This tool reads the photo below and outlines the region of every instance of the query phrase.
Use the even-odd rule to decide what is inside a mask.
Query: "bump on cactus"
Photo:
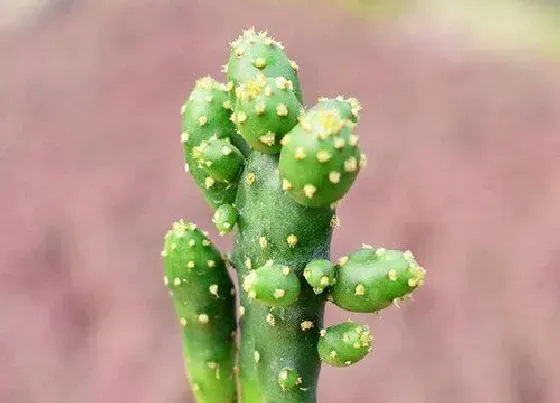
[[[314,402],[321,362],[338,367],[358,363],[372,348],[372,338],[368,326],[347,322],[323,328],[324,307],[327,300],[350,312],[376,312],[402,299],[424,283],[425,271],[416,262],[412,253],[366,247],[340,259],[337,265],[329,259],[332,232],[338,223],[334,207],[351,188],[366,160],[358,145],[357,124],[361,107],[355,98],[321,98],[311,107],[304,107],[296,63],[288,58],[281,43],[251,28],[231,43],[231,55],[223,70],[227,75],[227,85],[208,77],[198,80],[181,111],[183,122],[181,141],[184,147],[185,167],[213,211],[212,221],[220,234],[235,231],[233,250],[227,259],[194,224],[177,221],[166,235],[162,252],[166,284],[171,295],[183,334],[183,344],[187,374],[197,401],[207,403]],[[235,289],[226,269],[227,263],[236,270],[239,287],[238,318],[235,314]],[[235,339],[237,320],[240,334],[238,347]]]
[[[206,171],[207,165],[199,163],[202,156],[200,147],[212,139],[230,139],[233,148],[237,143],[241,148],[245,148],[243,139],[236,133],[236,129],[230,119],[231,113],[231,106],[226,86],[209,77],[205,77],[197,81],[194,88],[181,110],[183,121],[183,131],[180,137],[184,147],[185,163],[185,170],[190,172],[195,182],[200,189],[204,197],[214,209],[225,203],[234,203],[236,195],[236,186],[234,182],[229,183],[218,180]]]
[[[302,108],[293,91],[293,82],[281,76],[270,78],[265,77],[262,73],[258,73],[255,79],[241,84],[236,90],[237,101],[232,118],[242,136],[252,148],[260,152],[276,154],[280,152],[281,147],[280,140],[297,124]]]
[[[214,135],[207,140],[203,140],[198,146],[194,146],[191,152],[199,167],[203,169],[206,174],[216,181],[228,184],[234,182],[237,178],[243,165],[243,157],[241,153],[236,147],[231,145],[229,138],[219,139]]]
[[[245,278],[243,285],[244,290],[247,292],[249,299],[255,299],[267,305],[274,306],[287,306],[293,304],[299,295],[301,290],[300,280],[289,266],[270,264],[251,271]],[[264,243],[266,238],[261,238],[259,242]]]
[[[221,204],[215,212],[213,216],[212,220],[221,235],[231,232],[237,222],[238,215],[235,206],[230,204]]]
[[[333,285],[336,283],[335,274],[335,265],[327,259],[314,259],[305,267],[303,275],[308,284],[311,286],[316,294],[321,294],[325,288]]]
[[[299,80],[297,75],[298,67],[294,61],[289,60],[284,50],[284,46],[279,42],[268,36],[265,31],[257,33],[254,29],[247,29],[236,40],[231,43],[231,55],[228,63],[223,70],[226,70],[231,95],[234,95],[237,87],[244,83],[254,79],[260,72],[267,77],[283,77],[293,83],[293,89],[298,101],[303,102]],[[232,96],[234,103],[236,98]]]
[[[280,371],[278,378],[278,383],[283,390],[290,390],[299,385],[302,381],[297,372],[292,368],[285,368]]]
[[[411,293],[419,286],[423,285],[425,278],[425,270],[419,266],[410,251],[403,252],[395,250],[387,250],[383,248],[374,249],[366,246],[346,257],[341,258],[336,273],[336,284],[332,287],[331,292],[333,303],[342,308],[352,312],[375,312],[390,305]]]
[[[361,153],[358,147],[358,137],[355,133],[355,124],[349,119],[344,117],[345,113],[345,102],[321,102],[303,114],[299,122],[283,140],[283,147],[280,154],[279,169],[284,189],[299,203],[306,206],[315,207],[324,206],[341,199],[351,186],[355,180],[361,167],[360,160]]]
[[[321,336],[318,345],[318,349],[321,360],[329,365],[337,367],[348,366],[359,361],[367,355],[372,349],[372,344],[373,338],[367,325],[362,325],[349,322],[335,325],[321,331]]]

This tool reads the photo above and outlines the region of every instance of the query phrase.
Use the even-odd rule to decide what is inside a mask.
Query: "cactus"
[[[317,294],[321,294],[326,287],[332,286],[336,283],[335,274],[335,265],[327,259],[315,259],[308,263],[304,270],[303,275],[308,284],[313,287],[314,292]]]
[[[368,354],[372,349],[371,347],[373,339],[368,327],[365,325],[360,325],[349,322],[335,325],[321,331],[318,347],[319,355],[322,361],[336,367],[348,366],[360,360]]]
[[[337,367],[350,365],[362,359],[372,348],[372,337],[367,326],[350,322],[323,328],[323,312],[327,300],[351,312],[376,312],[407,297],[425,282],[425,270],[418,265],[411,253],[364,246],[335,263],[330,260],[331,233],[338,224],[334,208],[351,187],[367,160],[360,151],[356,131],[360,108],[358,101],[352,98],[321,98],[313,107],[304,107],[296,63],[287,58],[283,46],[265,33],[249,29],[233,42],[230,58],[224,69],[228,80],[226,85],[208,77],[198,80],[182,109],[185,162],[196,184],[213,211],[212,221],[221,235],[236,230],[232,253],[221,254],[194,224],[176,222],[166,236],[163,251],[165,277],[182,329],[187,374],[197,401],[206,403],[315,402],[317,382],[322,362]],[[235,290],[226,269],[227,264],[237,272],[238,308],[235,315]],[[239,344],[234,338],[239,325]]]
[[[213,247],[207,236],[193,225],[178,221],[166,235],[162,254],[164,261],[165,273],[164,282],[169,289],[183,332],[183,341],[185,361],[189,363],[187,372],[195,395],[200,402],[232,402],[236,395],[236,384],[231,372],[236,360],[235,332],[236,328],[235,317],[235,289],[226,269],[226,263],[217,249]]]

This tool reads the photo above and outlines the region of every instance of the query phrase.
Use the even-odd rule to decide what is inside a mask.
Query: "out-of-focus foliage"
[[[34,18],[47,6],[52,2],[48,0],[0,0],[0,30],[15,28]]]
[[[424,0],[420,1],[402,0],[330,0],[330,3],[338,5],[345,8],[351,12],[370,18],[397,18],[413,13],[418,13],[444,26],[451,26],[458,30],[465,31],[483,47],[510,49],[532,49],[547,55],[560,57],[560,0]]]
[[[338,7],[342,10],[370,19],[395,19],[415,13],[434,20],[434,23],[452,27],[465,32],[481,46],[496,49],[532,49],[549,56],[560,57],[560,0],[424,0],[420,1],[406,0],[313,0],[318,7]],[[0,29],[16,28],[43,13],[51,7],[63,3],[63,0],[0,0]],[[298,3],[302,0],[251,0],[256,3],[270,2]]]
[[[429,0],[424,5],[428,10],[443,21],[458,24],[469,31],[481,45],[492,47],[502,47],[510,49],[534,49],[548,55],[560,56],[560,1],[556,0],[464,0],[460,1],[436,0]]]
[[[333,2],[346,7],[353,12],[363,15],[364,12],[368,12],[373,16],[380,18],[385,18],[398,17],[411,8],[412,2],[405,0],[330,0]]]
[[[432,12],[407,7],[391,21],[366,12],[354,13],[339,0],[58,0],[55,6],[15,27],[21,34],[0,32],[0,222],[4,230],[0,236],[0,403],[187,402],[176,324],[164,287],[160,285],[158,246],[168,222],[189,211],[191,220],[208,221],[210,212],[180,168],[178,106],[193,79],[208,71],[219,77],[217,65],[226,61],[222,43],[241,28],[255,25],[283,39],[288,52],[297,56],[309,101],[329,88],[358,97],[364,107],[360,142],[371,161],[341,210],[334,257],[366,240],[407,245],[430,270],[430,280],[421,297],[404,309],[393,309],[380,320],[359,314],[361,323],[370,325],[383,349],[354,369],[340,370],[324,366],[319,403],[359,402],[428,403],[556,403],[560,402],[560,273],[556,269],[559,258],[560,206],[558,142],[560,127],[560,81],[556,64],[545,57],[519,57],[520,52],[482,52],[464,41],[462,25],[441,30],[435,0],[416,0]],[[8,18],[6,4],[19,5],[33,0],[0,0],[0,20]],[[332,309],[327,316],[327,325],[347,319],[348,315]],[[480,33],[482,45],[491,44],[490,34]],[[442,0],[451,9],[462,0]],[[487,16],[490,26],[503,17]]]
[[[384,19],[392,18],[396,18],[411,9],[414,3],[409,0],[314,0],[309,3],[313,3],[327,7],[338,6],[343,9],[352,13],[358,15],[368,18]],[[280,2],[291,3],[302,3],[301,0],[252,0],[256,2],[265,2],[276,3]]]
[[[407,12],[419,12],[445,25],[452,25],[466,31],[481,45],[485,47],[512,49],[533,49],[550,56],[560,57],[560,0],[554,0],[436,0],[424,0],[420,2],[406,1],[389,1],[361,0],[347,1],[331,0],[336,3],[344,4],[352,10],[362,13],[369,12],[377,16],[391,16],[396,17]]]

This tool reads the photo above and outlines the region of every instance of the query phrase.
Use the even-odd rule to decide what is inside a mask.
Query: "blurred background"
[[[428,270],[428,284],[416,293],[415,302],[384,311],[382,316],[350,315],[371,325],[376,336],[376,353],[348,369],[323,368],[318,402],[433,403],[560,403],[560,21],[560,1],[496,0],[261,1],[223,0],[0,0],[0,383],[0,403],[175,403],[192,401],[184,376],[178,325],[162,281],[160,255],[162,236],[173,220],[186,216],[212,232],[209,209],[183,169],[179,110],[195,79],[208,74],[218,77],[230,51],[227,43],[252,24],[277,36],[298,64],[306,102],[311,105],[318,96],[345,95],[359,97],[364,108],[359,130],[369,162],[338,212],[342,221],[333,242],[334,259],[364,243],[411,250]],[[349,315],[329,306],[327,324],[346,319]],[[217,240],[227,250],[232,238]]]

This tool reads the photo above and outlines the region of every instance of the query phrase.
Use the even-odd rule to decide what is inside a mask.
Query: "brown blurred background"
[[[248,26],[266,28],[284,43],[290,56],[298,61],[307,104],[319,96],[345,95],[359,97],[364,108],[360,128],[362,143],[370,162],[340,208],[341,226],[335,234],[333,258],[366,243],[413,250],[428,271],[428,284],[416,294],[416,301],[376,316],[350,315],[371,324],[376,336],[376,354],[348,369],[323,368],[320,384],[319,402],[428,403],[560,403],[560,58],[560,10],[556,1],[426,1],[420,6],[404,1],[364,1],[58,0],[3,0],[0,5],[0,387],[1,403],[180,403],[192,399],[183,375],[178,325],[163,285],[160,256],[162,236],[172,221],[184,216],[211,230],[210,212],[182,167],[179,108],[196,78],[210,73],[217,78],[228,53],[227,42]],[[349,317],[330,306],[327,324]],[[232,238],[217,241],[226,249]]]

